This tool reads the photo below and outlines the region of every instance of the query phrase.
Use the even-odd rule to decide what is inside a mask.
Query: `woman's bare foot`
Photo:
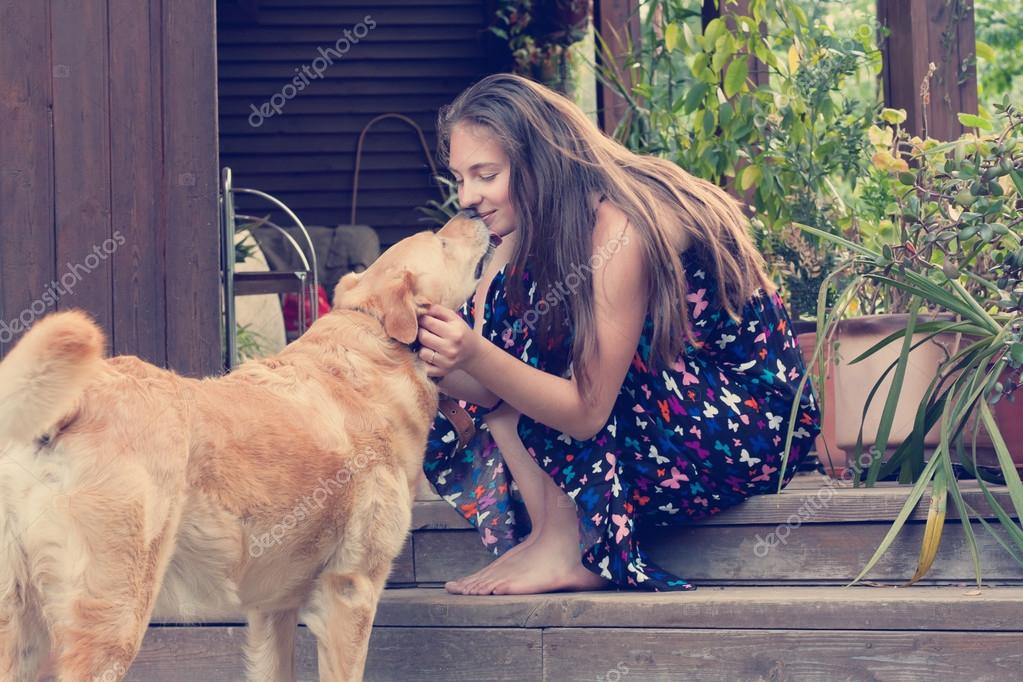
[[[551,481],[545,488],[543,519],[544,524],[532,542],[499,564],[495,563],[487,570],[458,585],[460,594],[531,594],[567,590],[592,590],[607,587],[609,582],[586,569],[581,563],[578,521],[575,503]]]
[[[445,583],[445,589],[451,594],[466,594],[467,586],[481,580],[489,579],[503,564],[533,544],[538,536],[538,532],[531,532],[523,541],[508,550],[488,565],[473,573]]]
[[[586,569],[581,563],[578,548],[578,539],[566,543],[544,542],[542,538],[539,542],[506,562],[488,578],[477,581],[468,586],[466,594],[535,594],[559,591],[597,590],[607,588],[612,583]]]

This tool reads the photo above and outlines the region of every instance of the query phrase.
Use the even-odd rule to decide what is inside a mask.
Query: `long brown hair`
[[[442,163],[447,164],[452,127],[462,122],[485,128],[503,148],[511,164],[510,194],[519,219],[519,240],[511,262],[512,273],[527,270],[537,286],[537,300],[593,256],[594,196],[604,195],[625,214],[642,241],[648,266],[649,314],[654,322],[650,366],[670,365],[682,349],[682,340],[695,341],[688,317],[686,280],[680,256],[683,247],[695,249],[718,284],[719,299],[726,313],[738,320],[738,312],[759,288],[769,292],[775,288],[748,233],[748,221],[737,202],[717,186],[693,176],[668,160],[635,154],[603,133],[573,102],[550,89],[514,74],[493,74],[472,85],[438,113],[438,151]],[[573,370],[584,389],[589,385],[587,361],[597,356],[592,276],[584,267],[582,284],[567,302],[565,314],[545,314],[540,330],[540,342],[561,330],[567,317],[574,329]],[[509,277],[508,304],[521,314],[527,299],[519,277]]]

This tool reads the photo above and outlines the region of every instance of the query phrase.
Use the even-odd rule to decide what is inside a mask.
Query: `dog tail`
[[[49,315],[30,329],[0,364],[0,441],[30,441],[44,433],[75,407],[83,391],[99,367],[105,345],[104,334],[94,321],[82,312],[68,311]]]

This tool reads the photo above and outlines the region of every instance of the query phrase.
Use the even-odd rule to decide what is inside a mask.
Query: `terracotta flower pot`
[[[845,452],[837,446],[835,424],[836,423],[834,374],[831,370],[831,364],[827,355],[827,349],[824,349],[827,369],[823,386],[815,386],[818,395],[823,397],[824,407],[822,417],[821,432],[815,443],[815,449],[818,459],[825,468],[829,476],[836,478],[843,478],[847,468]],[[817,336],[815,332],[805,332],[797,335],[797,340],[804,362],[809,370],[813,355]]]
[[[992,408],[993,417],[1017,470],[1023,472],[1023,389],[1018,389],[1011,401],[1003,397]],[[992,441],[986,430],[981,426],[977,431],[977,465],[989,469],[1001,469]],[[969,459],[972,455],[971,450],[975,421],[978,417],[974,413],[964,428],[964,445]],[[1009,381],[1011,370],[1006,370],[1001,377],[1003,382]]]
[[[838,323],[835,374],[835,393],[834,413],[841,416],[836,425],[837,446],[849,452],[855,451],[863,410],[871,390],[881,375],[900,355],[902,343],[901,339],[852,366],[848,363],[887,336],[906,327],[909,315],[873,315],[843,320]],[[918,408],[924,399],[926,391],[940,364],[954,350],[955,334],[942,334],[910,352],[899,401],[888,440],[890,452],[911,434]],[[868,452],[875,442],[880,420],[895,372],[891,371],[875,394],[863,423],[863,448]],[[939,443],[940,429],[936,426],[925,436],[924,445],[932,448]],[[914,343],[922,341],[927,334],[914,334]],[[861,462],[864,468],[870,462]],[[922,316],[918,322],[927,321]]]

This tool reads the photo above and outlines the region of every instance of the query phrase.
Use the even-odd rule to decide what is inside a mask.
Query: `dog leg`
[[[385,568],[373,572],[369,575],[359,573],[343,574],[325,574],[321,576],[316,590],[310,600],[311,610],[306,616],[305,621],[317,640],[318,650],[319,679],[323,682],[360,682],[363,678],[371,631],[379,599],[389,570]]]
[[[60,682],[118,682],[125,677],[141,646],[173,548],[180,513],[172,506],[162,512],[158,531],[145,533],[138,504],[130,500],[119,502],[108,500],[104,511],[89,508],[84,493],[77,500],[81,512],[76,517],[90,519],[90,525],[68,523],[65,527],[67,548],[64,556],[77,556],[78,562],[55,565],[48,588],[42,594],[54,650],[58,652],[57,669]]]
[[[298,610],[287,611],[268,613],[256,611],[249,612],[246,654],[249,679],[255,682],[270,680],[277,682],[295,682],[294,663],[295,641],[298,619]]]
[[[50,648],[48,634],[37,605],[32,602],[23,585],[6,582],[0,590],[0,680],[9,680],[13,682],[35,682],[43,671],[42,666],[48,657]]]

